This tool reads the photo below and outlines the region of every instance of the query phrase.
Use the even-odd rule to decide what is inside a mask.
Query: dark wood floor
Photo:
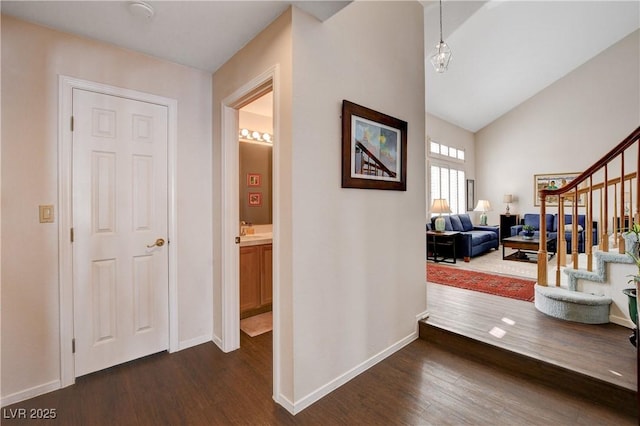
[[[496,296],[432,283],[428,283],[428,300],[429,322],[466,336],[538,359],[612,383],[627,389],[637,390],[637,352],[627,339],[632,330],[613,324],[589,325],[560,320],[546,315],[536,310],[533,303]]]
[[[84,425],[214,425],[218,424],[265,425],[277,424],[328,425],[431,425],[459,424],[489,425],[636,425],[638,421],[586,400],[574,397],[447,351],[425,340],[417,340],[333,392],[294,417],[273,402],[271,395],[271,332],[254,338],[242,335],[240,350],[225,355],[212,342],[172,354],[162,353],[80,378],[75,385],[3,409],[3,424],[42,424],[44,421],[28,421],[7,418],[19,408],[32,409],[55,409],[57,418],[45,424]]]

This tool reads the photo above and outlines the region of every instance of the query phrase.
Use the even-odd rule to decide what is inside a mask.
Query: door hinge
[[[70,228],[70,242],[73,243],[74,241],[74,228]]]
[[[76,350],[76,341],[74,337],[72,340],[72,353],[75,354]]]
[[[70,121],[70,128],[73,133],[74,130],[74,116],[71,116]]]

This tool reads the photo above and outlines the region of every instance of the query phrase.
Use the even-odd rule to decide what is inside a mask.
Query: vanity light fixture
[[[273,143],[273,137],[270,133],[257,131],[244,128],[239,130],[239,139],[242,141],[256,143],[260,143],[272,145]]]

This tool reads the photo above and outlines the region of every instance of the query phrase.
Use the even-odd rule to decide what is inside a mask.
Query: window
[[[464,162],[465,158],[465,152],[463,149],[459,149],[451,147],[444,145],[430,139],[430,152],[431,156],[434,156],[447,159],[448,161],[452,159],[462,161]]]
[[[431,165],[430,169],[431,185],[430,189],[431,201],[435,199],[442,198],[447,200],[453,214],[465,213],[467,209],[466,202],[466,188],[465,171],[456,169],[443,165]]]

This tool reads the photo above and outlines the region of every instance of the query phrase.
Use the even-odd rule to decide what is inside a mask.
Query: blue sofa
[[[465,262],[469,262],[470,258],[477,256],[486,252],[493,248],[497,250],[499,247],[499,227],[493,226],[474,226],[468,214],[457,214],[442,217],[445,219],[445,231],[460,231],[456,238],[456,257],[463,258]],[[436,217],[431,217],[431,224],[427,224],[427,230],[435,229],[435,221]]]
[[[540,232],[539,228],[540,218],[540,214],[525,214],[520,224],[511,227],[511,236],[521,235],[523,225],[531,225],[534,229],[534,236],[538,237]],[[546,221],[547,239],[557,239],[558,233],[559,218],[557,214],[546,214]],[[585,241],[586,219],[586,215],[578,215],[578,253],[585,253]],[[566,250],[569,255],[572,251],[572,233],[571,231],[573,215],[565,215],[565,237],[567,242],[567,246]],[[592,238],[592,245],[598,245],[598,225],[597,221],[593,221]]]

